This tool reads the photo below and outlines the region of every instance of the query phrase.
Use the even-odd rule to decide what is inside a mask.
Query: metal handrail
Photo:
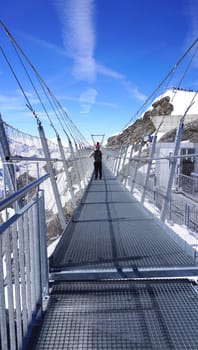
[[[45,209],[44,200],[44,190],[39,190],[39,185],[49,177],[48,173],[0,201],[0,210],[7,208],[11,205],[15,206],[15,202],[27,194],[30,190],[38,188],[35,195],[22,209],[16,208],[15,214],[8,218],[0,227],[0,318],[2,322],[0,324],[0,347],[7,350],[10,343],[10,349],[20,349],[25,348],[29,341],[33,324],[42,315],[45,299],[48,298],[49,292],[48,266],[46,237]],[[8,322],[6,314],[9,313],[9,322]]]
[[[180,159],[187,158],[194,158],[198,157],[198,154],[190,154],[186,155],[182,155],[170,156],[154,157],[140,157],[136,156],[129,158],[131,157],[126,157],[126,160],[133,161],[147,161],[164,160]],[[117,155],[119,156],[114,156],[114,158],[118,158],[119,159],[123,157],[121,156]]]
[[[17,191],[16,192],[11,194],[7,197],[0,201],[0,211],[4,210],[6,208],[10,205],[14,203],[14,202],[22,197],[29,191],[38,186],[43,182],[49,177],[49,174],[45,174],[45,175],[27,185],[21,189]]]

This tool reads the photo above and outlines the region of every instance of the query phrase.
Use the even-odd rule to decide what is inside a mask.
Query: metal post
[[[139,161],[139,159],[136,161],[136,162],[134,171],[131,185],[131,192],[133,192],[135,186],[135,182],[138,169]],[[138,155],[138,159],[139,157],[140,158],[143,145],[143,141],[142,139],[139,147]]]
[[[59,136],[57,136],[57,140],[61,156],[61,157],[63,160],[64,171],[65,171],[67,181],[68,185],[68,187],[71,197],[72,205],[74,209],[76,206],[76,200],[75,198],[73,189],[70,175],[68,169],[68,161],[66,159],[64,151],[61,140]]]
[[[47,253],[46,230],[45,211],[44,196],[44,192],[43,190],[39,190],[40,195],[39,198],[38,204],[39,208],[38,207],[39,215],[39,230],[40,236],[39,234],[40,248],[40,261],[41,267],[40,265],[41,277],[41,284],[42,294],[44,298],[49,296],[49,287],[48,283],[49,279],[48,260]]]
[[[43,128],[41,124],[39,122],[38,128],[42,144],[45,156],[47,160],[47,164],[48,172],[50,176],[51,183],[55,199],[56,205],[57,205],[59,220],[60,218],[60,223],[63,230],[65,229],[66,223],[65,219],[61,202],[60,197],[58,190],[57,185],[55,178],[54,173],[50,159],[50,154],[47,142],[45,136]]]
[[[13,226],[12,238],[13,250],[13,264],[14,276],[15,294],[16,322],[16,327],[17,343],[19,349],[22,345],[22,327],[21,308],[20,288],[20,280],[19,261],[18,246],[17,223],[14,223]]]
[[[68,138],[69,145],[72,157],[73,163],[73,164],[75,171],[79,187],[80,191],[81,195],[82,194],[82,190],[80,176],[77,162],[76,161],[74,152],[72,143],[70,139]]]
[[[35,254],[35,240],[34,233],[33,229],[34,225],[33,212],[33,208],[31,207],[28,212],[28,216],[29,222],[28,220],[29,230],[29,242],[30,266],[30,277],[31,285],[30,283],[31,297],[31,315],[35,313],[36,295],[36,281]]]
[[[122,180],[124,180],[125,176],[125,171],[124,167],[125,163],[128,150],[128,148],[126,145],[124,153],[123,162],[121,168],[123,172],[123,176]]]
[[[129,175],[130,164],[134,148],[134,144],[132,144],[131,147],[130,154],[126,170],[124,178],[124,181],[123,183],[126,187],[127,181],[127,179]]]
[[[115,169],[115,176],[118,176],[119,171],[120,167],[121,160],[122,154],[123,144],[120,148],[119,153],[117,165],[117,169]]]
[[[10,340],[11,344],[10,345],[11,349],[16,349],[16,340],[15,342],[16,337],[16,333],[14,319],[14,301],[13,303],[14,298],[13,293],[12,272],[12,267],[11,256],[12,258],[11,249],[11,228],[9,227],[5,234],[5,255],[6,267],[7,283],[7,287],[8,307],[9,327]]]
[[[80,150],[78,147],[77,143],[75,143],[76,153],[79,158],[80,166],[80,167],[82,171],[82,180],[84,184],[84,188],[86,186],[85,177],[85,173],[84,168],[81,157]],[[77,159],[77,163],[78,165],[78,161]]]
[[[83,145],[79,145],[81,154],[81,156],[80,160],[82,165],[84,176],[84,181],[85,185],[87,185],[89,181],[88,178],[88,170],[86,162],[83,158],[84,158],[85,151],[83,147],[81,146]]]
[[[21,218],[19,218],[18,228],[19,234],[18,233],[19,249],[19,261],[20,269],[21,285],[22,305],[22,324],[23,334],[26,334],[28,326],[27,309],[27,303],[26,284],[26,280],[25,275],[26,271],[25,266],[25,258],[24,260],[25,255],[24,234],[25,236],[23,222],[22,216]]]
[[[31,284],[32,281],[31,280],[30,276],[31,272],[30,257],[30,236],[29,223],[29,219],[28,212],[26,212],[23,217],[24,221],[24,236],[25,234],[24,241],[24,248],[25,264],[26,284],[27,305],[27,309],[28,323],[30,323],[32,318],[32,306],[31,308],[32,303]]]
[[[186,202],[185,206],[184,215],[184,225],[187,227],[189,227],[190,211],[190,208],[188,204]]]
[[[1,253],[0,260],[0,314],[0,321],[1,319],[0,326],[0,336],[1,334],[0,340],[1,348],[4,349],[8,349],[8,345],[7,328],[6,316],[5,295],[4,281],[3,262],[3,256],[4,256],[2,248],[2,234],[0,237],[0,255]]]
[[[160,219],[163,221],[165,221],[168,204],[170,200],[172,188],[177,162],[177,158],[175,157],[176,158],[172,158],[170,168],[169,177],[167,186],[166,190],[163,204],[161,212]],[[184,124],[184,118],[183,116],[180,120],[177,130],[176,138],[175,141],[175,145],[174,149],[173,156],[178,156],[180,147],[180,144],[183,132]]]
[[[117,150],[115,150],[115,154],[116,153],[114,156],[114,159],[112,168],[112,172],[115,176],[116,172],[117,165],[118,159],[117,155],[116,157],[117,152]]]
[[[36,197],[37,197],[35,203],[32,208],[33,219],[34,225],[34,230],[32,234],[34,238],[33,242],[34,246],[34,256],[35,276],[35,283],[34,281],[35,287],[36,303],[38,308],[42,303],[41,297],[42,293],[41,274],[42,268],[41,264],[40,237],[40,231],[39,218],[40,214],[39,210],[41,209],[42,210],[43,209],[39,207],[38,201],[39,203],[39,195],[37,190]]]
[[[157,134],[155,134],[152,141],[152,147],[151,145],[150,153],[149,157],[151,158],[148,163],[147,170],[147,171],[144,184],[143,191],[141,199],[141,203],[143,204],[145,199],[146,192],[148,184],[150,172],[152,163],[152,159],[155,153],[156,144],[157,138]]]
[[[9,145],[4,127],[4,123],[0,113],[0,141],[1,145],[0,150],[0,156],[3,164],[4,163],[5,163],[7,159],[10,155]],[[6,182],[7,182],[9,190],[12,192],[16,191],[15,190],[15,177],[13,164],[9,163],[6,163],[6,165],[4,168],[5,172],[4,174],[4,178],[6,178]]]

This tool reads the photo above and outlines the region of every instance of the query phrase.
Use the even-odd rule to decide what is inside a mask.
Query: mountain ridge
[[[134,144],[137,148],[144,136],[151,135],[157,132],[158,136],[158,142],[174,142],[176,131],[176,125],[185,112],[187,107],[188,107],[194,98],[193,104],[189,115],[187,114],[184,121],[184,131],[182,137],[182,141],[198,142],[198,102],[196,92],[173,88],[172,90],[167,90],[163,95],[158,96],[144,114],[121,132],[108,138],[107,143],[107,147],[119,146],[123,144],[127,145]],[[162,126],[163,124],[163,132],[161,132]]]

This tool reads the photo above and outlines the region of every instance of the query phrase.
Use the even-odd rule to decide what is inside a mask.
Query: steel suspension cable
[[[13,42],[16,47],[20,52],[23,56],[37,77],[43,84],[50,94],[55,99],[59,106],[60,106],[60,104],[52,93],[51,91],[39,74],[28,58],[24,52],[13,37],[1,20],[0,19],[0,24],[6,34],[11,42]],[[68,120],[74,128],[76,133],[78,134],[82,137],[86,144],[90,144],[88,142],[80,132],[76,126],[72,121],[66,112],[64,110],[64,115]],[[63,109],[61,105],[61,109],[63,112]],[[75,139],[73,136],[71,137],[74,139]],[[68,132],[71,133],[71,130]],[[60,123],[60,118],[59,121]],[[67,127],[68,129],[68,126]]]
[[[34,90],[36,95],[40,102],[50,122],[51,127],[52,127],[56,134],[57,134],[56,128],[55,127],[49,115],[41,98],[31,78],[21,58],[16,48],[13,43],[12,41],[11,43],[22,66],[26,73],[26,75],[27,75],[30,82]]]
[[[178,87],[180,87],[184,78],[188,71],[197,52],[198,48],[198,45],[195,49],[195,50],[185,70],[179,82]],[[171,100],[172,103],[174,99],[176,94],[176,91],[175,91]]]
[[[5,53],[1,46],[0,45],[0,49],[2,53],[2,54],[6,61],[16,81],[22,93],[26,100],[27,104],[27,106],[32,112],[37,121],[37,123],[40,123],[40,121],[33,108],[28,97],[23,88],[14,70]]]
[[[195,45],[198,41],[198,37],[197,37],[190,46],[179,59],[176,63],[161,81],[157,87],[153,91],[146,100],[143,104],[138,110],[135,114],[123,128],[121,131],[123,131],[135,118],[140,112],[147,104],[155,94],[169,77],[175,72],[177,68],[183,60]]]

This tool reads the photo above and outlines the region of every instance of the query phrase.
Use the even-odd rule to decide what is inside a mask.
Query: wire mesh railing
[[[179,174],[178,177],[178,191],[180,191],[189,196],[193,199],[198,200],[198,176],[192,174],[192,176],[187,176],[183,174]]]
[[[48,235],[50,240],[60,235],[65,227],[65,223],[69,220],[74,209],[80,200],[84,192],[88,182],[92,174],[93,168],[92,161],[90,157],[91,149],[87,147],[82,147],[67,140],[67,146],[63,146],[61,140],[52,141],[44,138],[44,145],[40,137],[29,135],[18,130],[7,124],[1,118],[1,134],[6,136],[1,138],[1,154],[2,165],[0,175],[0,188],[1,198],[5,197],[14,191],[16,191],[49,171],[50,176],[48,180],[40,186],[45,190],[45,204],[47,221]],[[45,151],[47,148],[47,154]]]

